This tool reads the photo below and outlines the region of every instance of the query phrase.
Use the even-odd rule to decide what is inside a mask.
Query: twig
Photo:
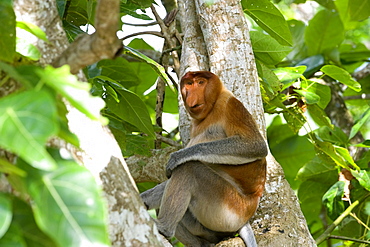
[[[370,99],[370,94],[366,94],[364,93],[360,95],[346,96],[343,97],[344,100],[349,100],[364,99]]]
[[[162,34],[162,33],[154,31],[144,31],[142,32],[134,33],[126,36],[121,39],[122,40],[124,40],[135,36],[142,35],[153,35],[163,38],[165,37]]]
[[[324,233],[319,236],[316,240],[316,244],[318,245],[320,244],[327,239],[332,231],[342,222],[344,218],[348,216],[357,205],[359,205],[360,201],[362,201],[367,198],[370,194],[366,194],[366,195],[361,198],[362,199],[357,200],[350,205],[332,224],[324,231]]]
[[[157,81],[157,88],[156,86],[157,94],[157,100],[155,109],[156,115],[156,123],[161,129],[162,127],[162,118],[163,108],[165,96],[165,90],[166,86],[164,81],[159,77]],[[161,147],[161,141],[158,137],[155,141],[155,147],[156,149],[160,149]],[[160,137],[163,131],[160,131],[155,134],[158,134]]]
[[[153,22],[148,23],[144,24],[140,24],[128,23],[123,22],[124,25],[134,26],[145,27],[155,25],[159,23],[156,21]]]
[[[175,20],[174,16],[176,12],[176,9],[175,11],[168,14],[169,18],[165,18],[166,22],[163,21],[158,14],[154,6],[152,4],[151,9],[159,25],[160,25],[161,31],[170,49],[176,47],[176,43],[173,39],[174,35],[175,34],[171,32],[172,25],[175,23],[173,21]],[[174,68],[177,75],[179,76],[180,70],[180,61],[179,56],[176,50],[172,51],[172,55],[174,62]]]
[[[178,148],[182,148],[182,145],[175,141],[169,138],[167,138],[158,134],[156,134],[156,138],[161,141],[174,147]]]
[[[351,238],[343,236],[330,235],[327,237],[334,239],[347,240],[349,241],[361,243],[370,244],[370,241],[363,240]]]

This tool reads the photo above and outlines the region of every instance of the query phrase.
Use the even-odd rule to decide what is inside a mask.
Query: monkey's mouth
[[[191,109],[197,109],[203,106],[205,104],[197,104],[193,106],[191,106]]]

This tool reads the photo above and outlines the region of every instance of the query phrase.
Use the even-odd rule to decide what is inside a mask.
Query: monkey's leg
[[[190,232],[186,226],[185,227],[182,221],[178,224],[178,225],[176,229],[176,233],[175,235],[178,240],[186,246],[189,247],[207,247],[214,246],[214,244],[212,244],[208,241],[202,238],[195,236]]]
[[[158,225],[157,225],[159,232],[168,238],[174,236],[176,228],[179,222],[180,222],[188,208],[194,188],[194,178],[191,169],[186,165],[181,166],[174,170],[172,177],[168,181],[163,195],[159,213],[158,218]]]
[[[254,234],[249,222],[248,222],[239,230],[239,234],[242,239],[243,239],[244,243],[246,243],[247,247],[257,247],[257,245]]]
[[[148,210],[151,209],[158,209],[160,206],[161,202],[164,192],[166,185],[168,180],[140,194],[140,196],[146,206]]]

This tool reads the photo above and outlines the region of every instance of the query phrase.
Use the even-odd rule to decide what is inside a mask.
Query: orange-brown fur
[[[201,139],[197,138],[207,131],[211,126],[218,125],[222,128],[225,133],[226,137],[238,135],[248,139],[253,138],[259,134],[257,125],[250,114],[245,108],[240,101],[236,99],[232,93],[225,88],[217,76],[211,76],[206,72],[199,72],[191,74],[189,73],[182,79],[181,90],[184,101],[191,116],[192,116],[191,137],[188,147],[198,143],[211,141],[221,139],[223,136],[217,136],[213,138]],[[236,213],[244,213],[240,216],[247,220],[253,215],[257,207],[259,200],[263,193],[266,176],[266,162],[264,158],[250,163],[237,165],[210,165],[218,173],[227,174],[239,188],[225,187],[229,191],[225,191],[222,204],[227,205]],[[205,116],[199,117],[195,114],[189,111],[186,88],[185,83],[190,80],[204,80],[208,81],[207,87],[195,92],[196,89],[191,92],[192,97],[191,102],[194,106],[198,102],[205,102],[213,106]],[[212,91],[212,94],[205,94]]]

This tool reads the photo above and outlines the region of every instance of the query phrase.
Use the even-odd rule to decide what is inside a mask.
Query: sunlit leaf
[[[15,95],[11,95],[7,97],[0,99],[0,137],[0,145],[5,148],[10,150],[20,156],[35,167],[41,169],[50,170],[56,167],[55,161],[52,158],[46,151],[44,146],[47,139],[58,132],[58,128],[55,101],[49,94],[44,91],[27,91]]]
[[[300,95],[305,98],[307,104],[314,104],[319,102],[320,100],[320,96],[312,92],[307,91],[303,90],[299,90],[295,89],[294,91],[298,93]]]
[[[352,175],[359,181],[360,185],[366,189],[366,190],[370,191],[370,177],[369,172],[368,172],[365,170],[355,171],[357,170],[351,170]]]
[[[12,203],[10,198],[8,195],[1,193],[0,194],[0,239],[2,238],[5,233],[8,229],[10,225],[12,218]]]
[[[350,134],[349,139],[351,139],[357,134],[360,129],[368,120],[370,116],[370,106],[363,114],[362,116],[356,123],[352,128]]]
[[[280,12],[271,1],[267,0],[242,0],[242,4],[244,12],[250,16],[255,22],[282,45],[291,46],[292,44],[292,37],[286,21],[283,16]]]
[[[350,88],[357,92],[361,91],[361,85],[351,77],[351,75],[345,70],[341,68],[334,65],[327,65],[323,67],[322,66],[321,71],[324,73],[334,79],[346,85]]]
[[[91,87],[90,84],[81,82],[78,81],[76,76],[72,75],[69,71],[69,67],[66,65],[59,68],[54,68],[48,65],[43,71],[39,70],[38,73],[41,79],[41,81],[53,88],[62,95],[77,109],[93,120],[99,120],[103,124],[107,124],[107,119],[102,117],[100,114],[100,111],[105,105],[104,101],[99,97],[93,97],[89,91]]]
[[[57,160],[58,168],[51,172],[43,172],[33,169],[22,161],[18,161],[18,165],[23,169],[26,170],[28,175],[24,181],[29,194],[33,201],[32,205],[36,221],[39,227],[53,239],[60,246],[75,246],[79,247],[92,246],[104,247],[109,245],[106,223],[106,213],[99,189],[92,174],[83,166],[79,165],[73,161],[68,160],[64,160],[57,156],[54,151],[53,157]]]
[[[28,32],[34,35],[38,38],[45,41],[48,41],[47,37],[45,33],[42,29],[35,25],[31,23],[23,21],[17,21],[16,26],[17,27],[27,31]]]

